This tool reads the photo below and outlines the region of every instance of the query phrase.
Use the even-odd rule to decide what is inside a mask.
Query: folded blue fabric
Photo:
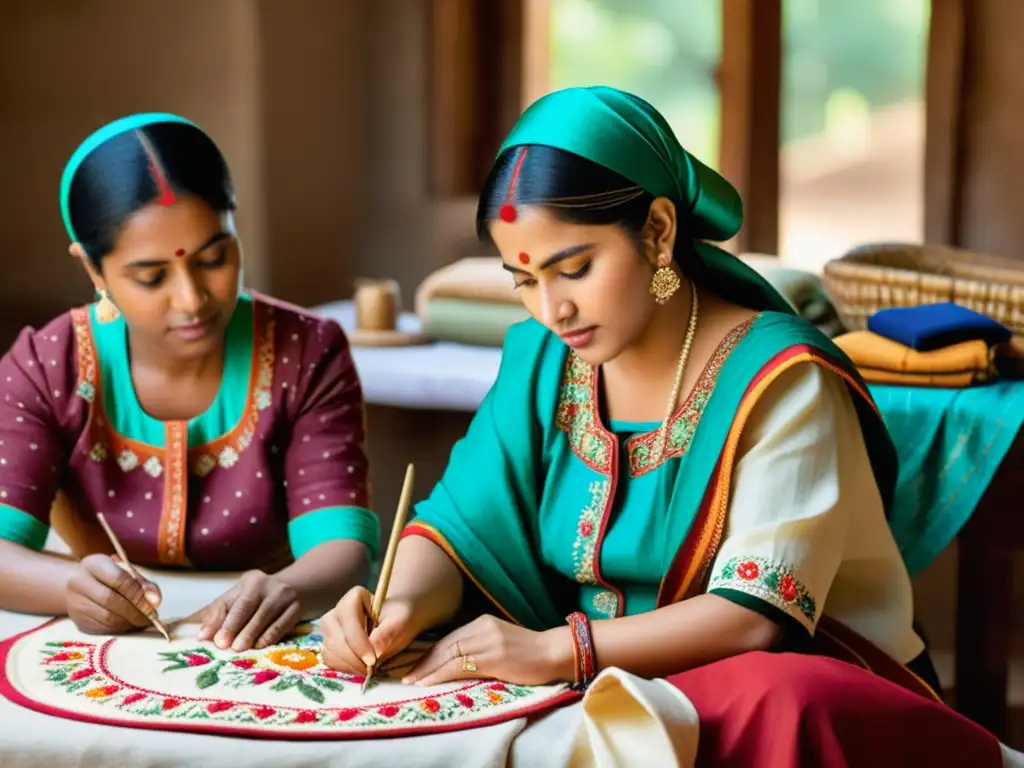
[[[930,351],[966,341],[982,340],[991,345],[1009,341],[1013,331],[991,318],[955,303],[939,303],[905,308],[895,308],[878,311],[868,321],[868,330],[874,333],[920,351]]]

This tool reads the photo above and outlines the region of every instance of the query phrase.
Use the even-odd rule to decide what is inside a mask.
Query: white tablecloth
[[[352,353],[361,381],[366,403],[413,409],[475,411],[496,379],[501,357],[501,348],[479,347],[447,342],[435,342],[418,346],[383,348],[352,347]],[[350,301],[339,301],[315,307],[311,311],[336,321],[348,332],[355,327],[354,307]],[[419,331],[420,323],[415,315],[404,313],[399,320],[399,328],[404,331]]]
[[[695,712],[684,696],[666,685],[627,676],[623,688],[611,692],[613,706],[602,705],[602,712],[634,712],[639,707],[654,715],[640,728],[634,713],[627,727],[605,714],[602,719],[584,716],[588,699],[529,722],[525,718],[474,730],[383,740],[331,741],[280,741],[105,726],[53,717],[21,707],[0,696],[0,768],[168,768],[172,766],[201,766],[205,768],[364,768],[399,766],[406,768],[502,768],[551,768],[572,765],[576,768],[610,768],[622,764],[601,759],[602,742],[611,723],[615,736],[627,747],[636,743],[657,744],[662,723],[673,723],[671,746],[662,735],[661,753],[656,763],[667,768],[690,768],[696,748],[698,727]],[[216,598],[236,580],[238,574],[187,575],[139,569],[160,584],[164,599],[160,615],[168,621],[187,615]],[[0,611],[0,638],[6,638],[40,625],[45,619]],[[569,762],[580,730],[586,729],[595,755],[581,762]],[[649,766],[641,754],[629,766]]]

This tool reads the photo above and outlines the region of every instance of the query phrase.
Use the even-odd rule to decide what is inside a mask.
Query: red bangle
[[[588,618],[581,612],[574,612],[567,617],[574,645],[574,656],[576,664],[574,687],[578,689],[586,689],[596,676],[597,664]]]

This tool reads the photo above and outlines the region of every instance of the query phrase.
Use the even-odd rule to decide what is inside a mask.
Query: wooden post
[[[773,254],[778,253],[780,178],[779,156],[780,144],[782,25],[782,0],[722,0],[723,21],[722,54],[718,77],[720,92],[720,130],[719,167],[724,176],[738,189],[744,204],[744,226],[733,243],[734,250]]]
[[[523,35],[525,17],[523,0],[432,0],[430,15],[430,51],[427,76],[430,84],[430,195],[441,199],[475,196],[479,191],[501,142],[522,109],[524,52]]]

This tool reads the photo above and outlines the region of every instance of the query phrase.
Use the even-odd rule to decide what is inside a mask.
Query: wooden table
[[[1008,689],[1013,593],[1014,556],[1024,549],[1024,431],[1009,450],[993,480],[971,518],[958,537],[959,557],[957,581],[956,642],[956,707],[959,712],[992,731],[1000,740],[1006,742],[1008,723]]]

